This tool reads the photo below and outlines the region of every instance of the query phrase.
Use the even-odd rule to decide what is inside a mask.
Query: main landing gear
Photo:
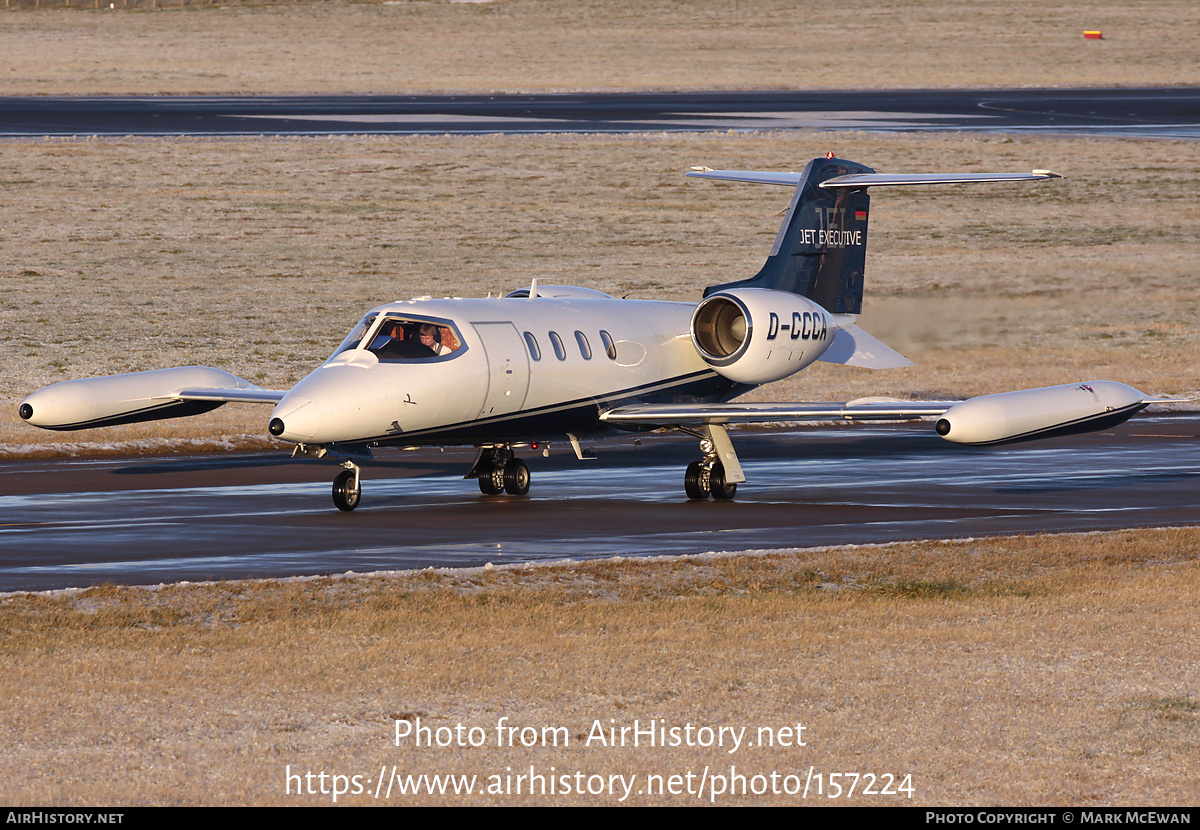
[[[705,500],[710,495],[717,500],[725,501],[733,499],[738,484],[727,482],[724,467],[720,461],[693,461],[686,469],[684,481],[686,496],[691,500]]]
[[[733,500],[739,482],[745,482],[745,476],[723,425],[706,425],[699,445],[704,458],[688,465],[684,478],[684,489],[689,500],[705,500],[711,495],[715,500],[724,501]]]
[[[477,477],[480,490],[484,495],[498,495],[505,493],[515,496],[524,496],[529,492],[531,477],[528,467],[524,461],[514,457],[512,451],[506,447],[480,448],[475,462],[466,477]]]

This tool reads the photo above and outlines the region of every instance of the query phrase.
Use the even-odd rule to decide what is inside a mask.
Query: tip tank
[[[952,407],[936,422],[935,428],[938,434],[950,441],[971,445],[991,445],[1106,429],[1123,422],[1153,401],[1139,391],[1122,383],[1110,381],[1088,381],[1070,384],[974,397]]]

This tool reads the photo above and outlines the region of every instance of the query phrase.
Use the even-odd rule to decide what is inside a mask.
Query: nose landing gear
[[[360,467],[349,460],[342,463],[345,468],[333,481],[332,495],[335,506],[340,510],[346,512],[352,511],[360,504],[361,494]]]

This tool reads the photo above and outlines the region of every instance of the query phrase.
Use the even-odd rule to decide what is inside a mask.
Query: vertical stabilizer
[[[858,163],[835,158],[819,158],[811,161],[800,175],[771,181],[756,179],[765,183],[796,184],[794,196],[767,261],[756,275],[748,279],[706,288],[704,295],[731,288],[763,288],[790,292],[812,299],[833,313],[857,314],[861,312],[869,205],[869,195],[865,189],[819,187],[822,182],[839,176],[873,174],[874,170]],[[718,170],[691,174],[703,177],[732,178]]]

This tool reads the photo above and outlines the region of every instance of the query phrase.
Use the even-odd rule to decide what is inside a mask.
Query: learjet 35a
[[[333,483],[333,501],[342,511],[354,510],[361,498],[360,463],[374,448],[469,445],[479,450],[465,478],[476,478],[484,495],[525,495],[530,485],[529,468],[513,451],[565,439],[582,460],[580,439],[665,428],[699,437],[700,457],[685,469],[684,488],[688,499],[731,499],[745,476],[725,426],[732,423],[813,420],[866,421],[936,417],[935,431],[950,441],[981,446],[1107,428],[1122,422],[1153,401],[1129,386],[1111,381],[1092,381],[978,397],[959,402],[732,403],[735,398],[760,385],[793,375],[818,360],[877,369],[911,365],[910,361],[854,325],[862,308],[870,187],[1043,181],[1062,177],[1040,169],[1028,174],[884,174],[831,155],[810,161],[801,173],[693,169],[688,176],[794,187],[791,203],[764,267],[750,279],[708,287],[698,304],[615,298],[593,289],[536,284],[496,299],[419,299],[382,305],[366,313],[329,359],[289,390],[266,390],[216,368],[190,366],[61,382],[32,393],[18,408],[21,419],[45,429],[71,430],[194,415],[230,402],[273,403],[269,434],[294,445],[293,456],[334,459],[345,467]]]

